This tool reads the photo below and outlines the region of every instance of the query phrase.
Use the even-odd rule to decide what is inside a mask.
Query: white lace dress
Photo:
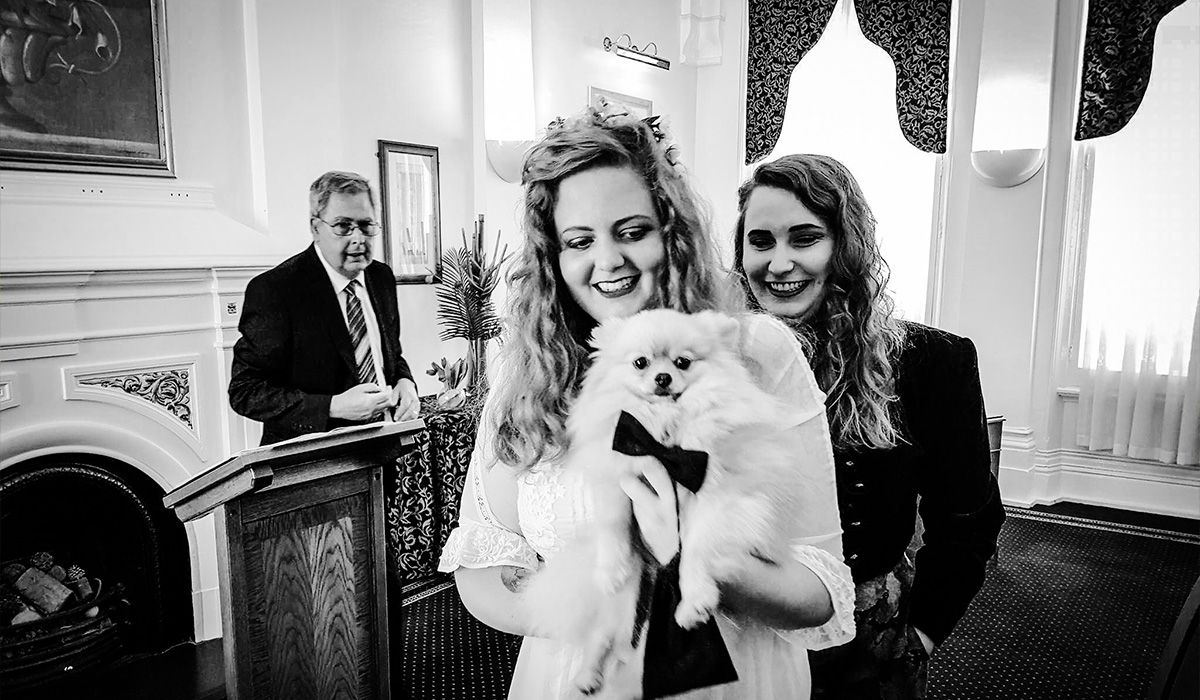
[[[795,424],[808,426],[805,451],[796,457],[796,468],[805,471],[811,485],[791,534],[793,555],[816,574],[829,590],[834,608],[833,618],[820,627],[786,631],[776,630],[754,622],[718,615],[717,621],[739,676],[738,682],[699,690],[676,697],[691,699],[756,699],[801,700],[810,696],[808,651],[842,644],[854,638],[854,588],[849,569],[843,562],[832,453],[824,413],[824,398],[791,331],[772,318],[757,313],[742,319],[742,354],[760,386],[795,408]],[[508,565],[537,569],[539,555],[547,561],[589,521],[587,502],[581,481],[555,463],[543,463],[515,478],[518,523],[504,523],[494,514],[484,484],[483,471],[495,463],[491,448],[493,436],[482,419],[464,490],[459,525],[448,538],[439,566],[440,571]],[[509,693],[510,700],[577,697],[570,682],[579,668],[580,656],[572,647],[553,640],[529,637],[523,641]]]

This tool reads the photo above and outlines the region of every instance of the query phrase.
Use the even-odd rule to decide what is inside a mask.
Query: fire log
[[[72,590],[36,567],[31,567],[22,574],[13,585],[21,593],[24,598],[43,612],[49,614],[58,611],[71,596]]]

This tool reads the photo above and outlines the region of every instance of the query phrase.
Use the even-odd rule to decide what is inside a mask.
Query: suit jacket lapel
[[[314,245],[310,246],[306,260],[306,275],[309,279],[310,284],[309,288],[313,290],[313,320],[324,326],[335,349],[352,376],[357,376],[357,366],[349,333],[339,302],[330,284],[329,277],[320,260]]]

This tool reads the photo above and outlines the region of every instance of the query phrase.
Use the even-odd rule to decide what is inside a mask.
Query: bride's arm
[[[439,566],[441,572],[453,571],[457,588],[464,605],[470,613],[482,622],[500,631],[521,635],[529,634],[529,619],[519,594],[524,581],[539,565],[537,554],[521,534],[517,512],[517,472],[490,457],[491,436],[487,427],[490,422],[482,419],[460,504],[460,523],[447,540]]]
[[[828,622],[834,614],[834,605],[825,581],[815,573],[807,557],[790,556],[776,562],[754,558],[748,567],[743,560],[734,571],[713,572],[720,583],[722,605],[734,615],[749,617],[776,629],[787,630],[820,626]],[[828,546],[836,563],[841,563],[840,538],[831,471],[826,485],[821,482],[818,456],[829,450],[828,434],[822,420],[811,420],[789,429],[786,435],[799,470],[819,472],[805,475],[806,492],[803,506],[797,509],[797,517],[803,520],[799,529],[799,543],[820,532],[829,533]],[[821,502],[827,499],[833,507],[822,507]]]
[[[779,630],[784,637],[813,650],[843,643],[854,637],[854,587],[850,571],[844,562],[831,440],[824,408],[824,399],[800,346],[792,332],[776,320],[762,315],[743,319],[743,356],[761,388],[788,404],[794,412],[794,425],[785,432],[787,453],[794,455],[796,474],[803,486],[791,531],[778,536],[790,538],[791,556],[776,562],[759,561],[750,568],[729,576],[722,588],[722,603],[732,611],[744,614]]]
[[[537,560],[528,544],[517,533],[492,530],[481,537],[493,542],[497,551],[507,550],[509,555],[496,558],[512,562],[479,567],[461,566],[454,571],[455,581],[463,604],[472,615],[489,626],[501,631],[524,636],[529,635],[529,616],[525,611],[520,592],[527,577],[534,572]],[[516,522],[516,484],[509,469],[502,465],[495,465],[482,477],[493,512],[500,521]],[[462,509],[477,510],[474,501],[468,505],[467,498],[474,500],[474,489],[469,486],[464,489]],[[502,515],[506,508],[504,503],[511,500],[511,513]],[[525,565],[519,565],[516,560],[520,560]]]

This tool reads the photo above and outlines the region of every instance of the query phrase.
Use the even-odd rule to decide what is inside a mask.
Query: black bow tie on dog
[[[698,492],[702,485],[706,474],[708,455],[703,452],[665,446],[658,442],[636,418],[623,410],[619,416],[613,440],[613,450],[631,456],[653,456],[664,466],[672,478],[678,483],[694,493]]]
[[[654,572],[648,566],[640,589],[633,635],[635,640],[648,610],[649,617],[643,672],[643,693],[646,698],[656,698],[735,681],[739,678],[713,617],[693,630],[685,630],[675,622],[674,613],[680,602],[679,575],[680,554],[677,553],[670,563]],[[614,435],[613,450],[632,456],[652,456],[662,463],[674,481],[695,493],[700,489],[706,474],[708,455],[703,452],[665,446],[658,442],[640,422],[629,413],[621,411]]]

